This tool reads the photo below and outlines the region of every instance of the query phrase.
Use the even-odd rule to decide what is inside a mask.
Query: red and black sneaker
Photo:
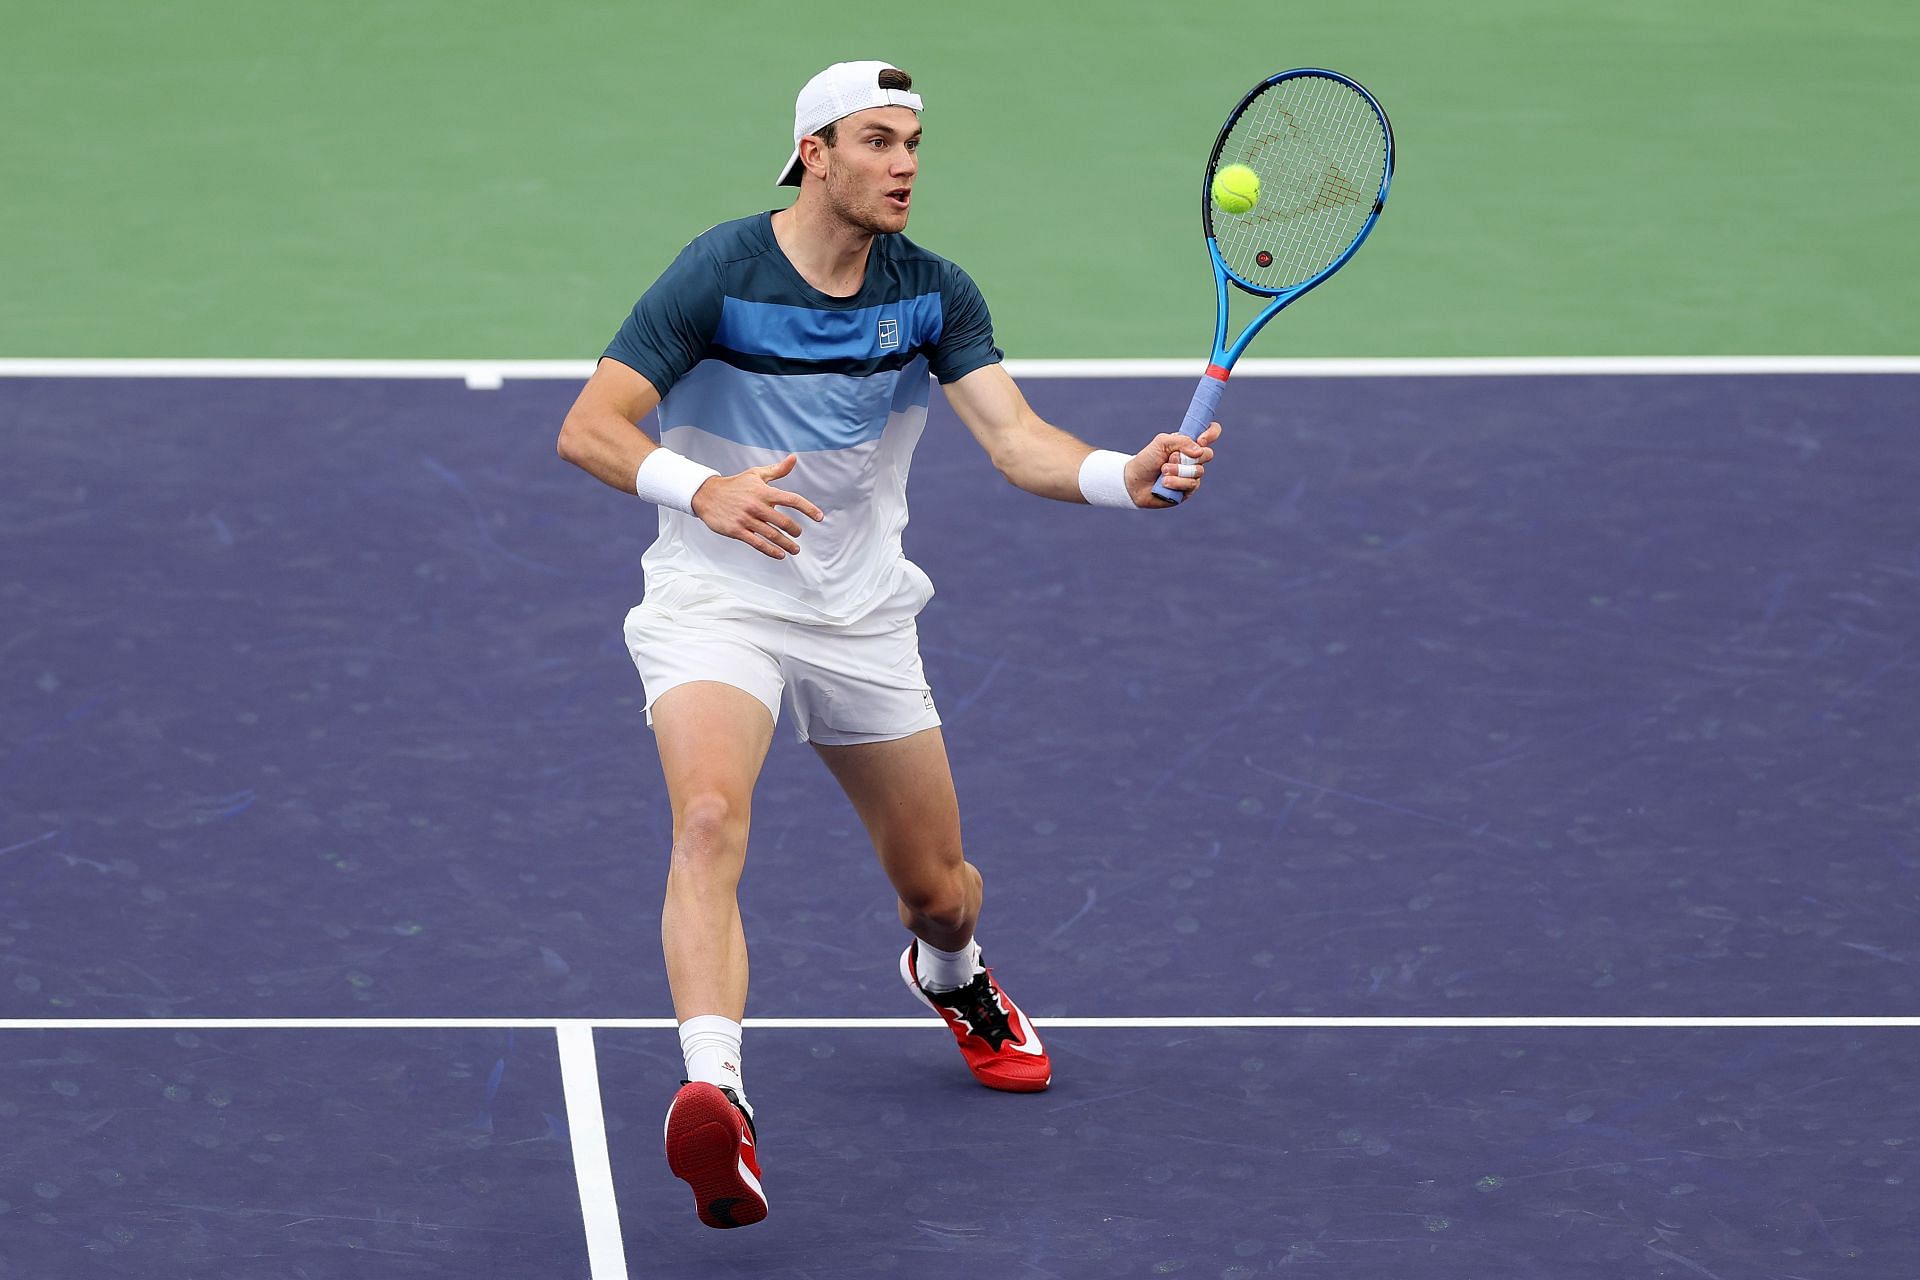
[[[754,1224],[767,1217],[768,1205],[760,1184],[753,1121],[731,1089],[702,1082],[686,1082],[681,1086],[668,1112],[665,1127],[665,1149],[670,1171],[693,1187],[699,1219],[712,1228],[731,1228]]]
[[[1047,1089],[1051,1079],[1051,1064],[1032,1024],[998,984],[989,968],[982,971],[967,986],[951,991],[932,992],[924,988],[917,978],[915,945],[909,943],[899,962],[902,978],[920,1000],[941,1015],[957,1041],[969,1069],[984,1086],[1004,1091],[1035,1092]]]

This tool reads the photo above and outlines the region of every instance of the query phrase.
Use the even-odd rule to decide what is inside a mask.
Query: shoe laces
[[[966,986],[953,991],[929,992],[929,997],[938,1005],[953,1012],[967,1023],[972,1034],[985,1041],[997,1052],[1003,1044],[1015,1039],[1010,1023],[1009,1013],[999,1000],[989,973],[983,970]]]

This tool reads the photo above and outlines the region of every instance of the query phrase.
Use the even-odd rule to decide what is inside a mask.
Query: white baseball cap
[[[911,91],[880,88],[877,78],[882,71],[897,69],[890,63],[882,61],[837,62],[811,78],[798,94],[795,106],[793,153],[781,169],[776,185],[800,186],[803,171],[797,146],[801,139],[852,113],[875,107],[902,106],[919,113],[923,99]]]

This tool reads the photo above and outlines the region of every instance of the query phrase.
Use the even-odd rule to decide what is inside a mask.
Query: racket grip
[[[1229,375],[1229,371],[1211,363],[1198,383],[1178,432],[1195,440],[1213,421]],[[1153,494],[1177,504],[1186,498],[1187,492],[1165,488],[1164,476],[1154,482]]]

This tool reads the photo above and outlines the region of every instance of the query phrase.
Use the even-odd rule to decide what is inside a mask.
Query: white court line
[[[1639,375],[1920,374],[1920,356],[1600,356],[1410,357],[1322,359],[1243,359],[1234,366],[1234,377],[1394,377]],[[119,378],[400,379],[462,380],[473,390],[495,390],[506,380],[585,381],[595,365],[593,360],[483,360],[68,358],[0,358],[0,377]],[[1005,365],[1016,378],[1196,378],[1206,366],[1203,358],[1124,358],[1120,359],[1009,359]]]
[[[1705,356],[1515,357],[1253,358],[1236,362],[1232,371],[1234,378],[1434,377],[1813,374],[1920,374],[1920,357],[1856,356]],[[1198,377],[1207,362],[1199,359],[1060,360],[1012,360],[1005,361],[1014,377],[1049,378]]]
[[[628,1280],[612,1172],[591,1025],[567,1022],[556,1027],[568,1125],[589,1255],[589,1271],[594,1280]]]
[[[1033,1017],[1037,1027],[1092,1029],[1334,1029],[1357,1028],[1449,1029],[1550,1028],[1815,1028],[1920,1027],[1920,1016],[1887,1016],[1261,1016],[1111,1017]],[[0,1019],[0,1030],[264,1030],[289,1029],[394,1030],[470,1029],[549,1029],[579,1035],[595,1029],[670,1029],[678,1025],[673,1018],[498,1018],[302,1018]],[[942,1029],[942,1023],[927,1016],[868,1018],[747,1018],[746,1029],[860,1030],[869,1029]]]

